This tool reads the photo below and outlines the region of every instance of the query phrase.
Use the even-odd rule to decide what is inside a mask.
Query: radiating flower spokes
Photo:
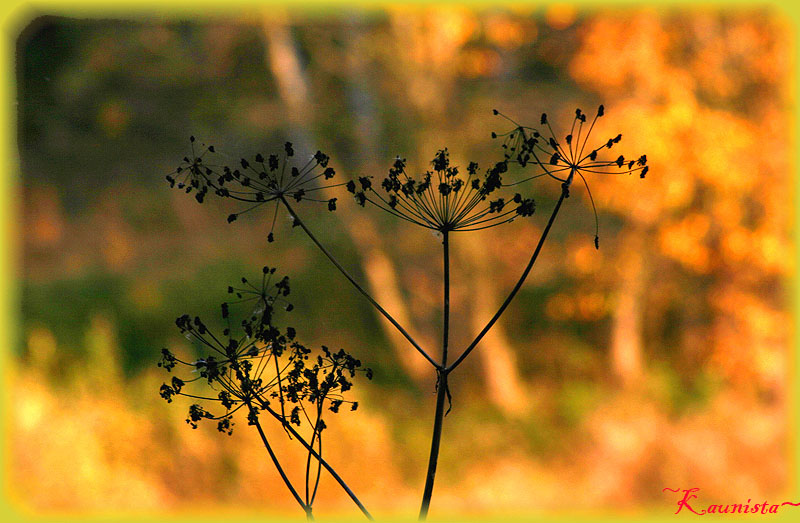
[[[283,308],[288,312],[293,310],[293,305],[284,298],[290,294],[289,277],[285,276],[272,286],[272,280],[276,268],[263,267],[260,285],[256,286],[243,276],[241,280],[243,287],[228,286],[228,293],[237,295],[238,301],[227,302],[223,304],[223,315],[227,314],[228,306],[243,303],[252,303],[251,316],[251,321],[259,320],[263,323],[270,323],[275,304],[283,303]]]
[[[601,104],[586,130],[587,116],[581,109],[576,109],[570,131],[561,143],[550,124],[546,112],[541,115],[540,124],[547,127],[545,133],[540,132],[537,128],[521,125],[495,109],[494,114],[503,117],[515,126],[511,131],[501,134],[492,133],[493,138],[503,137],[503,147],[506,160],[514,162],[523,167],[534,165],[540,168],[543,172],[506,185],[513,186],[544,176],[548,176],[561,182],[568,191],[576,175],[581,179],[587,191],[595,217],[595,246],[599,248],[599,224],[595,203],[585,175],[604,174],[626,174],[639,173],[640,178],[644,178],[649,171],[646,154],[634,160],[626,160],[622,154],[613,160],[598,159],[599,153],[605,149],[610,149],[622,139],[621,133],[602,142],[596,143],[596,147],[590,147],[590,136],[597,120],[605,114],[605,107]]]
[[[244,210],[228,215],[228,223],[233,222],[241,215],[270,202],[276,203],[267,240],[273,241],[273,231],[277,216],[277,202],[283,198],[291,198],[298,202],[305,200],[326,203],[329,211],[336,210],[336,198],[322,199],[316,196],[319,191],[341,185],[329,182],[335,175],[335,170],[328,165],[330,157],[319,150],[301,165],[291,165],[295,154],[291,143],[286,141],[282,153],[265,156],[260,153],[255,155],[252,161],[242,158],[237,166],[213,165],[203,159],[208,155],[216,152],[214,146],[204,146],[198,155],[195,148],[196,139],[192,136],[190,140],[192,152],[191,157],[185,157],[180,165],[166,177],[171,187],[182,189],[187,193],[195,192],[195,198],[202,204],[210,189],[217,196],[251,204]]]
[[[499,162],[487,170],[484,177],[478,176],[478,166],[474,161],[468,165],[466,177],[457,168],[450,165],[448,149],[439,150],[431,163],[433,170],[425,172],[420,179],[414,179],[406,172],[406,160],[398,157],[381,184],[383,194],[374,188],[371,177],[359,177],[357,186],[355,181],[347,182],[347,188],[362,207],[368,202],[397,217],[425,228],[440,232],[479,230],[510,222],[520,216],[529,216],[534,213],[535,203],[533,199],[524,198],[518,193],[507,199],[502,197],[490,201],[487,197],[503,186],[501,175],[507,171],[507,161]]]

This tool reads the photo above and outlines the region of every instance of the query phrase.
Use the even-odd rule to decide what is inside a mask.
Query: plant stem
[[[320,481],[321,477],[321,464],[318,460],[316,475],[315,485],[313,490],[309,504],[313,504],[317,494]],[[318,454],[321,455],[322,453],[322,442],[321,440],[322,436],[321,432],[317,435]]]
[[[286,475],[269,443],[258,419],[258,415],[253,415],[252,418],[263,443],[280,475],[290,492],[303,509],[309,519],[313,519],[311,512],[311,507],[304,502],[295,489]],[[246,400],[247,405],[251,413],[254,411],[250,401]]]
[[[443,236],[443,277],[444,281],[443,302],[443,334],[441,368],[446,368],[447,364],[447,357],[449,337],[449,323],[450,301],[450,268],[449,245],[449,236],[448,231],[444,231]]]
[[[430,364],[439,370],[440,366],[411,336],[383,307],[375,301],[373,297],[358,283],[354,279],[333,256],[317,239],[295,212],[285,198],[281,195],[280,199],[289,213],[296,222],[304,231],[312,241],[333,264],[358,291],[392,324]]]
[[[419,521],[424,521],[427,516],[432,495],[437,465],[443,424],[444,412],[444,405],[446,393],[448,372],[439,369],[438,374],[438,383],[436,405],[430,455],[426,477],[426,481],[419,516]]]
[[[314,490],[314,496],[311,496],[310,491],[310,477],[311,461],[312,455],[308,452],[307,457],[305,479],[305,498],[308,505],[312,504],[316,493],[316,489],[319,483],[320,471],[320,466],[318,461],[316,476],[316,484]],[[314,426],[310,443],[309,444],[312,448],[317,441],[319,435],[319,452],[321,455],[321,432],[319,429],[322,410],[322,399],[317,404],[316,420]]]
[[[374,519],[348,486],[344,481],[326,461],[321,456],[317,451],[313,449],[289,423],[278,413],[268,406],[264,406],[264,410],[281,422],[284,426],[309,452],[331,475],[354,502],[365,516],[370,520]]]
[[[444,403],[448,388],[448,370],[446,370],[449,335],[450,282],[449,235],[446,229],[443,233],[443,260],[444,274],[443,319],[443,335],[441,368],[437,369],[437,396],[431,447],[425,486],[419,517],[421,521],[426,519],[428,512],[434,484],[443,425],[444,411]]]
[[[536,248],[527,266],[509,295],[496,313],[474,340],[450,366],[445,368],[449,372],[456,368],[469,354],[478,344],[500,317],[522,286],[535,263],[545,241],[558,213],[564,199],[569,196],[569,182],[562,184],[562,193],[554,208],[547,224],[540,238]]]

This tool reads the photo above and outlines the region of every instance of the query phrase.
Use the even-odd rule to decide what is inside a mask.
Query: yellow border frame
[[[18,338],[18,286],[16,281],[20,259],[16,231],[19,202],[16,181],[19,175],[19,162],[16,143],[14,51],[16,39],[27,23],[37,15],[46,13],[67,16],[137,18],[144,17],[212,16],[228,13],[233,9],[247,10],[271,3],[294,8],[315,9],[357,4],[361,7],[379,7],[392,4],[423,5],[430,3],[417,0],[394,2],[348,2],[341,0],[322,0],[278,2],[240,1],[228,3],[209,0],[176,0],[154,1],[118,0],[113,2],[98,0],[71,2],[64,0],[9,2],[0,7],[0,68],[7,76],[0,86],[0,155],[3,161],[0,170],[0,388],[3,414],[9,411],[9,351]],[[739,0],[726,2],[647,2],[679,8],[687,4],[693,7],[739,7],[762,5],[774,7],[786,14],[794,28],[793,71],[792,81],[794,124],[791,130],[791,143],[795,146],[793,198],[796,203],[800,188],[797,145],[800,127],[797,109],[798,83],[797,37],[800,26],[800,3],[787,1],[752,2]],[[8,479],[3,475],[3,491],[0,495],[0,514],[4,521],[160,521],[164,516],[135,514],[123,516],[98,514],[42,516],[20,512],[6,497]],[[800,389],[800,363],[796,336],[800,322],[800,281],[795,273],[791,281],[794,328],[791,390],[790,417],[790,433],[797,436]],[[548,517],[508,517],[503,521],[620,521],[675,522],[680,515],[642,518],[638,513],[604,513],[599,514],[571,513]],[[217,522],[222,518],[242,522],[265,522],[264,517],[257,514],[233,514],[222,512],[210,516],[199,513],[169,516],[169,521]],[[791,457],[794,467],[791,490],[794,500],[800,500],[800,492],[797,475],[800,470],[800,438],[794,437]],[[6,416],[0,416],[0,434],[3,438],[3,451],[0,458],[0,473],[5,472],[8,459],[8,444],[6,436]],[[795,262],[800,261],[800,213],[796,212],[794,218]],[[478,8],[496,4],[483,0],[462,2],[438,2],[438,4],[465,4]],[[786,511],[769,521],[796,521],[797,513]],[[608,4],[619,7],[644,5],[635,1],[613,1]],[[538,8],[553,2],[516,1],[504,4],[530,4]],[[302,520],[298,517],[274,518],[269,521],[277,522]],[[337,518],[325,518],[330,522],[361,521]],[[576,4],[598,6],[598,1],[583,1]],[[482,521],[477,518],[463,518],[458,521]],[[741,519],[718,517],[716,521]],[[433,521],[456,521],[433,517]],[[390,517],[387,521],[405,521]]]

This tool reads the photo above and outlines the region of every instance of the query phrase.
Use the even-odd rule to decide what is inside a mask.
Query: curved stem
[[[438,379],[437,396],[433,430],[427,474],[419,516],[420,521],[426,520],[433,491],[442,431],[444,414],[444,402],[448,389],[448,376],[449,370],[446,370],[449,335],[450,282],[449,238],[448,231],[444,231],[443,236],[444,293],[443,300],[443,336],[441,365],[445,370],[437,369]]]
[[[321,477],[321,471],[322,465],[318,460],[317,467],[315,485],[312,493],[311,498],[309,503],[313,505],[318,489]],[[317,438],[318,452],[320,456],[322,453],[322,435],[320,431]]]
[[[358,507],[361,511],[369,520],[374,520],[371,515],[340,476],[335,471],[320,455],[318,452],[311,447],[289,423],[269,406],[265,406],[264,410],[281,422],[284,426],[308,451],[331,475],[345,491]]]
[[[263,444],[268,452],[281,477],[293,496],[303,509],[308,517],[312,519],[311,512],[311,508],[304,502],[295,489],[286,475],[268,441],[256,414],[249,417],[252,418],[260,436]],[[253,408],[251,403],[247,401],[247,405],[251,413],[253,413]]]
[[[391,315],[381,306],[372,297],[343,267],[333,256],[317,239],[304,223],[293,210],[287,200],[282,195],[280,199],[292,217],[296,222],[304,231],[312,241],[345,277],[382,315],[394,325],[398,330],[424,358],[436,368],[441,369],[440,365],[434,361],[431,357]]]
[[[279,400],[281,405],[281,413],[285,418],[285,403],[283,395],[283,387],[281,383],[281,370],[279,366],[278,357],[273,357],[275,364],[279,396]]]
[[[309,452],[307,456],[305,478],[305,495],[306,503],[310,506],[313,502],[313,498],[310,494],[310,480],[311,460],[312,456]],[[317,414],[310,442],[310,446],[313,447],[316,442],[318,434],[321,438],[321,433],[319,429],[319,424],[321,417],[322,401],[319,401],[317,408]],[[319,463],[318,465],[316,478],[316,482],[318,485],[319,477]],[[321,445],[319,453],[321,454]],[[316,494],[316,486],[314,491]]]
[[[474,340],[452,364],[445,369],[449,372],[456,368],[469,354],[477,345],[500,317],[522,286],[536,261],[543,245],[558,213],[564,199],[569,196],[569,185],[572,178],[572,173],[568,181],[562,184],[562,192],[560,197],[556,204],[547,224],[540,238],[536,248],[527,266],[516,284],[509,295],[496,313]]]

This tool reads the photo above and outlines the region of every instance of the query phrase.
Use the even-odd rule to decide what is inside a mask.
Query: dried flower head
[[[468,166],[466,176],[455,166],[451,166],[447,148],[438,151],[431,163],[433,170],[426,171],[420,179],[414,179],[406,173],[406,159],[397,158],[381,184],[382,191],[374,188],[370,177],[361,177],[356,181],[348,181],[347,188],[362,207],[368,202],[395,216],[420,226],[439,232],[479,230],[510,222],[520,216],[531,216],[535,211],[534,199],[524,198],[518,193],[509,197],[488,198],[502,187],[502,174],[508,170],[508,161],[504,160],[487,169],[485,176],[478,175],[478,165],[472,161]]]
[[[245,278],[241,278],[242,287],[228,286],[228,293],[236,296],[239,300],[222,303],[223,317],[227,317],[230,305],[250,303],[252,307],[250,321],[259,320],[263,323],[270,323],[275,305],[280,303],[287,312],[293,310],[293,305],[284,298],[290,294],[289,276],[284,276],[273,285],[273,279],[276,269],[265,266],[262,270],[260,285],[256,286]]]
[[[190,406],[187,422],[195,429],[203,418],[216,421],[218,430],[230,434],[233,428],[232,415],[240,409],[246,407],[249,423],[253,425],[260,409],[278,413],[283,422],[300,426],[305,419],[317,432],[325,428],[321,416],[323,408],[335,413],[346,403],[353,411],[359,405],[343,396],[352,386],[352,378],[360,371],[371,379],[372,371],[362,367],[361,362],[343,350],[333,351],[323,345],[317,352],[297,342],[295,328],[278,329],[273,322],[274,303],[284,302],[290,291],[286,276],[271,284],[275,269],[264,267],[261,288],[252,285],[242,277],[243,289],[229,287],[229,292],[240,296],[240,300],[221,304],[221,314],[227,325],[220,335],[215,334],[199,317],[181,316],[175,322],[182,334],[199,345],[208,354],[192,362],[183,361],[167,349],[163,349],[159,366],[170,372],[178,365],[188,369],[192,377],[175,377],[160,387],[160,395],[170,403],[176,394],[221,404],[225,412],[213,413],[198,403]],[[185,389],[187,384],[204,379],[216,395],[188,394]],[[231,306],[251,305],[256,304],[256,309],[249,309],[239,326],[233,326],[231,320]],[[276,401],[280,408],[272,410],[271,401]]]
[[[194,192],[198,202],[202,203],[210,190],[218,196],[252,204],[243,210],[229,215],[228,222],[233,222],[241,215],[273,201],[275,206],[268,238],[270,242],[274,240],[273,232],[277,214],[277,201],[284,198],[291,198],[298,202],[305,200],[326,203],[329,211],[336,210],[336,198],[320,199],[315,196],[320,190],[341,185],[327,182],[336,176],[335,170],[328,165],[330,157],[319,150],[301,165],[295,165],[293,161],[295,154],[292,144],[287,141],[281,153],[265,156],[258,152],[251,160],[242,158],[237,166],[213,165],[203,159],[208,155],[216,152],[214,146],[202,146],[202,151],[197,155],[195,148],[195,139],[192,135],[190,141],[192,152],[191,157],[185,157],[180,165],[166,177],[171,187],[176,187],[188,193]]]
[[[595,204],[585,175],[594,174],[628,174],[637,173],[644,179],[649,169],[646,155],[642,155],[635,159],[627,159],[622,155],[612,160],[598,158],[599,154],[604,150],[609,150],[622,140],[621,134],[590,146],[590,137],[596,121],[605,114],[604,106],[600,105],[591,122],[586,130],[587,116],[581,109],[576,109],[570,132],[560,142],[550,124],[546,113],[541,114],[540,125],[547,131],[541,132],[535,127],[523,126],[495,109],[494,114],[502,117],[514,124],[515,128],[504,134],[491,133],[493,138],[503,137],[502,146],[506,160],[517,163],[521,166],[536,165],[542,172],[511,184],[515,185],[544,176],[548,176],[561,182],[567,191],[575,176],[580,177],[586,187],[594,213],[596,229],[595,246],[599,248],[599,226]]]

